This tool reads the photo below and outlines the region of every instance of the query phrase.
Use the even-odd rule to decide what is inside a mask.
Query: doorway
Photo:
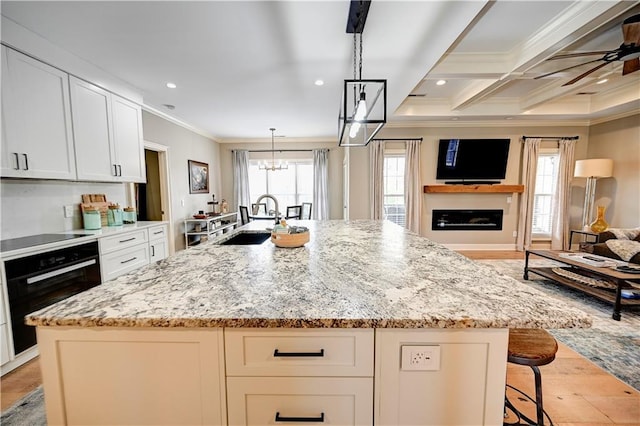
[[[146,174],[146,183],[131,183],[129,191],[130,191],[131,205],[136,205],[137,217],[137,221],[164,221],[168,222],[169,243],[169,255],[174,254],[175,250],[173,239],[173,225],[171,217],[171,200],[170,196],[168,147],[163,145],[157,144],[152,142],[144,141],[144,147]]]

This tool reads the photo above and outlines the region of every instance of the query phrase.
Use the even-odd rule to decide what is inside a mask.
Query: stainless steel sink
[[[239,233],[224,241],[219,244],[221,245],[257,245],[261,244],[270,238],[271,234],[270,232],[242,232],[244,233]]]

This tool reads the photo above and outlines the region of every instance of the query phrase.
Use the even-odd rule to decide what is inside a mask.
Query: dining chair
[[[239,206],[240,213],[241,225],[244,225],[250,222],[248,207],[246,206]]]
[[[308,202],[304,202],[302,203],[301,214],[301,219],[305,219],[309,220],[311,219],[312,211],[312,203]]]
[[[296,205],[294,206],[287,206],[287,213],[285,217],[287,219],[299,219],[301,218],[302,206],[300,205]]]
[[[253,203],[252,205],[251,203],[252,209],[252,214],[255,215],[261,215],[265,216],[268,214],[267,211],[267,204],[265,203]]]

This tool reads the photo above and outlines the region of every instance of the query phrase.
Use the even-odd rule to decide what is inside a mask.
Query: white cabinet
[[[503,422],[503,413],[508,335],[508,329],[422,329],[377,329],[376,333],[375,416],[377,425],[497,425]],[[434,369],[427,371],[412,370],[403,364],[401,355],[403,346],[424,346],[438,349],[440,362]]]
[[[3,365],[9,361],[10,361],[9,339],[8,332],[9,331],[6,319],[5,310],[5,294],[6,288],[4,276],[4,270],[3,266],[0,270],[0,279],[2,280],[0,290],[0,365]]]
[[[373,425],[374,330],[370,329],[277,329],[227,329],[225,331],[225,352],[227,380],[228,425],[262,425],[283,422],[310,422],[345,425]]]
[[[152,263],[163,259],[167,257],[168,253],[168,232],[167,225],[159,225],[148,229],[149,239],[150,261]]]
[[[13,50],[2,46],[2,151],[0,157],[1,176],[8,177],[54,179],[76,180],[76,172],[72,132],[68,74]]]
[[[237,215],[236,211],[231,213],[226,213],[215,216],[210,216],[203,219],[187,219],[184,221],[185,233],[185,248],[192,246],[194,246],[206,241],[213,236],[222,235],[223,233],[235,228],[237,225]]]
[[[92,84],[71,76],[70,80],[73,124],[78,174],[78,179],[83,180],[123,182],[145,182],[144,151],[142,137],[141,107]]]
[[[99,244],[102,282],[105,282],[149,264],[149,256],[148,233],[147,229],[138,229],[133,231],[120,233],[116,235],[99,238]]]

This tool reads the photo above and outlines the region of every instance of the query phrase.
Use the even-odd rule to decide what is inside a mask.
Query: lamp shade
[[[577,160],[575,166],[574,177],[580,177],[584,178],[595,177],[611,177],[613,172],[613,159],[586,159],[584,160]]]

